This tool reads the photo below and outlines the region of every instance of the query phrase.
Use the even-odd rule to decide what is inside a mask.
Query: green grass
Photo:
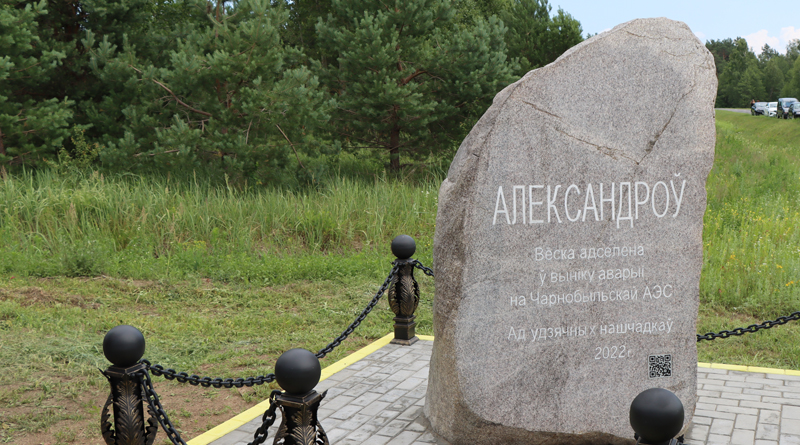
[[[129,176],[106,178],[96,173],[67,178],[46,171],[0,181],[0,273],[30,276],[94,276],[103,275],[152,280],[170,280],[203,277],[226,281],[240,281],[258,284],[280,284],[306,279],[330,279],[369,271],[374,278],[381,275],[389,256],[386,247],[394,236],[404,233],[414,236],[420,244],[420,260],[430,262],[430,246],[434,228],[438,181],[431,179],[418,183],[381,179],[370,181],[332,179],[317,189],[303,192],[207,186],[198,180],[179,182],[165,178]]]
[[[65,175],[44,171],[0,179],[0,421],[0,442],[38,443],[43,433],[61,443],[100,443],[97,425],[99,406],[106,397],[107,383],[97,370],[108,365],[101,352],[102,337],[109,328],[122,323],[138,326],[147,338],[146,358],[166,366],[210,376],[237,377],[269,373],[280,353],[293,347],[322,348],[357,316],[388,273],[392,259],[388,246],[395,234],[412,234],[419,244],[415,257],[430,266],[439,177],[419,180],[373,177],[368,180],[333,178],[307,190],[287,191],[207,184],[200,178],[179,181],[172,178],[128,175],[108,177],[95,173]],[[718,111],[716,158],[707,186],[709,200],[704,226],[705,261],[700,286],[699,333],[744,326],[800,310],[800,208],[800,123]],[[745,337],[698,343],[700,361],[800,369],[800,323],[796,322]],[[188,389],[163,381],[158,386],[166,405],[189,437],[208,428],[209,415],[227,416],[268,396],[269,387],[248,391]],[[322,363],[324,367],[390,331],[393,317],[384,300],[348,340]],[[432,334],[433,280],[417,273],[422,290],[417,333]],[[192,403],[198,395],[210,403]]]
[[[757,117],[731,112],[717,111],[717,138],[715,163],[707,183],[708,205],[704,221],[704,265],[700,285],[700,314],[697,330],[701,333],[745,326],[800,311],[800,185],[800,122]],[[699,360],[734,364],[800,369],[800,322],[791,322],[786,325],[739,338],[698,343]]]

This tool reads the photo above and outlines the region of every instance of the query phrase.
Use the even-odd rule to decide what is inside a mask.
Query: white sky
[[[756,0],[728,0],[724,1],[714,0],[662,0],[658,1],[650,0],[624,1],[620,0],[548,0],[554,12],[560,7],[570,14],[581,23],[584,33],[598,33],[612,28],[617,25],[636,18],[664,17],[685,22],[702,41],[741,37],[745,38],[753,51],[758,55],[765,43],[783,53],[787,42],[800,37],[800,1],[796,0],[767,2]]]

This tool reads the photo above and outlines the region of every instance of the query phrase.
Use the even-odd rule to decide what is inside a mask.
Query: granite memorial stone
[[[628,416],[631,403],[641,391],[658,386],[676,393],[686,410],[685,423],[691,420],[696,401],[696,322],[703,249],[702,231],[706,200],[705,183],[713,162],[715,137],[713,108],[717,84],[713,57],[684,23],[660,18],[632,20],[577,45],[551,64],[531,72],[503,90],[460,147],[441,187],[434,245],[436,292],[434,303],[434,344],[425,410],[434,432],[453,444],[581,444],[630,443],[633,435]]]

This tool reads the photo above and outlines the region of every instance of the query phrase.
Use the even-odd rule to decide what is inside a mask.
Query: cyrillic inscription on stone
[[[627,417],[631,401],[643,390],[660,386],[675,392],[684,404],[688,425],[696,402],[696,323],[702,255],[702,231],[706,200],[705,183],[713,162],[715,136],[713,108],[717,85],[713,58],[685,24],[661,18],[630,21],[572,48],[551,65],[533,71],[501,92],[462,144],[441,187],[434,247],[436,290],[434,305],[435,339],[425,411],[435,432],[454,444],[627,443],[634,436]]]

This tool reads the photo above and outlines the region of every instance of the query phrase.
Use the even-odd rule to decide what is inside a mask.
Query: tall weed
[[[50,170],[10,177],[0,183],[0,262],[3,272],[23,275],[114,276],[147,279],[198,277],[276,283],[299,279],[334,278],[342,273],[337,269],[366,268],[367,273],[380,274],[390,260],[388,244],[398,233],[415,236],[420,246],[418,257],[429,262],[436,210],[438,181],[433,179],[417,183],[378,176],[367,181],[332,177],[313,188],[297,191],[206,184],[198,177],[183,182],[171,178],[128,175],[106,176],[93,171],[71,171],[69,175]]]

